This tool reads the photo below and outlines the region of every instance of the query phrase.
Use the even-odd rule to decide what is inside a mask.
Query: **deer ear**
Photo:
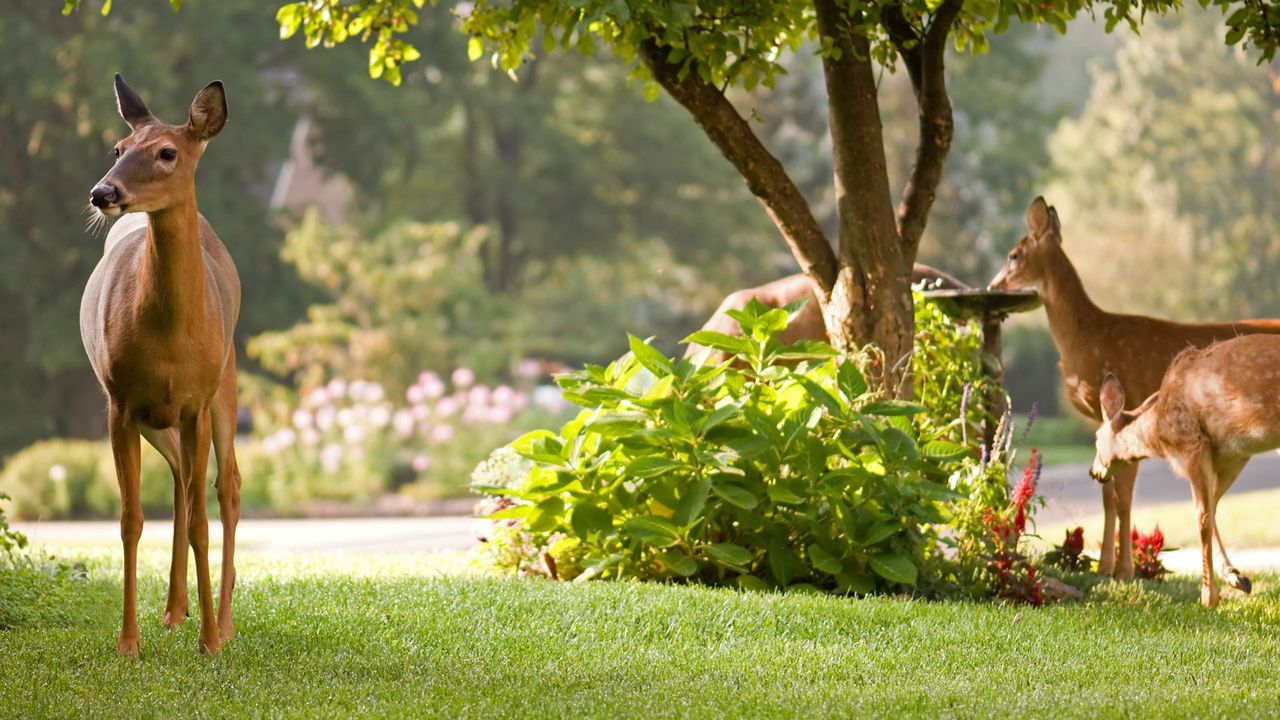
[[[1108,372],[1105,377],[1099,393],[1100,404],[1104,420],[1114,421],[1123,410],[1125,401],[1123,389],[1117,377],[1112,373]]]
[[[1061,242],[1061,225],[1058,214],[1054,206],[1048,207],[1049,225],[1057,241]]]
[[[224,127],[228,114],[224,90],[221,81],[213,81],[200,91],[194,99],[191,106],[188,126],[198,141],[205,142],[217,135]]]
[[[1028,209],[1027,218],[1027,223],[1033,237],[1039,237],[1044,234],[1050,229],[1051,225],[1050,209],[1042,196],[1037,196]]]
[[[118,111],[121,116],[131,127],[135,129],[154,120],[153,116],[139,95],[125,82],[120,74],[116,73],[114,77],[114,85]]]

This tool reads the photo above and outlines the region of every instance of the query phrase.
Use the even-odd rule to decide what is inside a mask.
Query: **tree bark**
[[[830,302],[823,307],[828,329],[837,350],[850,351],[857,345],[875,345],[883,354],[876,381],[892,397],[910,397],[910,356],[913,345],[914,324],[910,285],[911,261],[904,252],[889,189],[875,73],[866,37],[851,31],[856,18],[847,17],[833,0],[816,0],[819,33],[831,40],[833,51],[823,59],[828,97],[839,227],[839,274]]]
[[[884,24],[907,69],[918,107],[919,137],[914,164],[897,213],[897,222],[908,262],[914,261],[950,148],[954,130],[953,114],[945,83],[945,55],[947,39],[963,4],[963,0],[944,0],[922,32],[908,23],[897,5],[884,10]]]
[[[837,260],[829,242],[804,198],[779,161],[764,146],[748,124],[718,88],[703,81],[695,70],[680,78],[680,66],[669,62],[669,50],[650,39],[640,45],[640,56],[656,80],[667,92],[690,112],[709,138],[738,171],[784,237],[801,268],[814,282],[818,297],[825,306],[836,284]]]

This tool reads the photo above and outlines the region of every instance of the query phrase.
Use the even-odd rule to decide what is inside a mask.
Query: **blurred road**
[[[1039,491],[1049,503],[1035,514],[1037,523],[1046,524],[1075,520],[1102,512],[1101,487],[1089,476],[1087,464],[1048,466],[1041,476]],[[1142,462],[1137,482],[1134,503],[1134,508],[1171,502],[1193,502],[1188,481],[1174,475],[1164,459],[1154,459]],[[1280,488],[1280,457],[1271,452],[1257,456],[1250,462],[1229,491],[1229,496],[1238,496],[1251,491]]]
[[[389,517],[291,520],[277,519],[243,519],[238,530],[238,549],[267,553],[411,553],[435,550],[460,550],[477,546],[477,520],[464,516],[437,517]],[[1041,525],[1076,520],[1101,512],[1100,488],[1088,475],[1086,465],[1049,466],[1042,475],[1040,490],[1049,504],[1035,516]],[[38,545],[119,547],[119,527],[115,521],[18,523],[16,527]],[[1143,462],[1135,495],[1135,507],[1178,501],[1191,502],[1189,483],[1173,475],[1164,460]],[[1257,456],[1247,467],[1231,490],[1232,495],[1280,487],[1280,456],[1269,454]],[[144,527],[143,543],[167,547],[171,540],[171,523],[166,520],[149,520]],[[211,544],[221,543],[221,524],[210,521]]]

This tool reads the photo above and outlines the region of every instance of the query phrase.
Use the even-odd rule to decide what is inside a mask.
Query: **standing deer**
[[[1060,356],[1060,369],[1069,399],[1077,411],[1096,422],[1102,419],[1098,398],[1106,374],[1113,374],[1129,398],[1145,398],[1156,392],[1173,357],[1189,347],[1202,348],[1216,341],[1254,333],[1280,333],[1280,320],[1250,320],[1225,323],[1181,323],[1143,316],[1116,314],[1101,309],[1090,300],[1076,271],[1063,249],[1060,223],[1056,211],[1039,196],[1030,205],[1027,218],[1029,233],[1018,241],[1008,255],[1005,264],[988,286],[993,289],[1038,291],[1043,301],[1053,339]],[[1103,487],[1104,531],[1098,571],[1125,579],[1134,577],[1130,516],[1138,462],[1117,470]],[[1116,533],[1119,524],[1119,557],[1117,562]]]
[[[1235,569],[1222,546],[1215,519],[1217,504],[1253,455],[1280,447],[1280,336],[1252,335],[1212,344],[1205,349],[1182,351],[1169,367],[1158,390],[1133,411],[1124,411],[1125,393],[1116,376],[1108,374],[1099,392],[1104,419],[1096,435],[1096,455],[1089,472],[1101,482],[1121,464],[1156,456],[1166,457],[1176,473],[1190,481],[1198,512],[1203,569],[1201,601],[1206,607],[1216,607],[1219,597],[1213,565],[1213,541],[1216,536],[1222,554],[1227,583],[1248,593],[1252,585]]]
[[[185,125],[168,125],[154,118],[139,96],[116,74],[115,87],[118,110],[132,132],[114,147],[115,165],[91,190],[90,204],[106,217],[131,213],[115,223],[106,238],[104,255],[88,281],[80,311],[81,335],[89,360],[108,400],[108,427],[122,503],[121,532],[124,550],[124,608],[117,653],[138,658],[140,638],[136,614],[137,586],[137,545],[143,525],[140,497],[140,434],[164,456],[174,476],[174,529],[169,589],[163,623],[173,630],[187,617],[187,542],[195,556],[200,617],[199,648],[204,653],[217,653],[223,640],[232,638],[231,596],[234,583],[234,537],[239,514],[240,478],[233,447],[236,416],[236,372],[233,333],[238,316],[241,285],[232,259],[196,205],[195,170],[208,142],[222,130],[228,114],[221,82],[210,83],[195,96]],[[216,623],[209,573],[205,483],[211,441],[217,460],[216,486],[224,532],[220,596]]]
[[[740,289],[729,294],[701,329],[737,336],[741,334],[739,323],[727,314],[732,310],[742,310],[754,298],[770,308],[779,308],[803,299],[809,300],[791,322],[776,338],[783,344],[790,344],[803,340],[829,340],[827,329],[810,279],[803,273],[797,273],[754,288]],[[965,284],[946,273],[926,265],[916,263],[913,267],[913,282],[927,281],[946,288],[967,288]],[[685,353],[685,358],[704,357],[715,363],[723,360],[723,353],[691,343]]]

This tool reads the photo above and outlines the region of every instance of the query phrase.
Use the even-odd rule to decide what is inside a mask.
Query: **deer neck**
[[[199,323],[205,315],[205,276],[196,205],[193,195],[191,200],[162,210],[149,213],[146,250],[139,265],[136,306],[137,315],[148,324],[166,331]]]
[[[1097,330],[1096,323],[1104,313],[1088,296],[1076,270],[1060,247],[1055,247],[1051,250],[1056,255],[1049,264],[1041,291],[1052,337],[1064,362],[1074,356],[1076,350],[1088,347],[1087,336]]]

